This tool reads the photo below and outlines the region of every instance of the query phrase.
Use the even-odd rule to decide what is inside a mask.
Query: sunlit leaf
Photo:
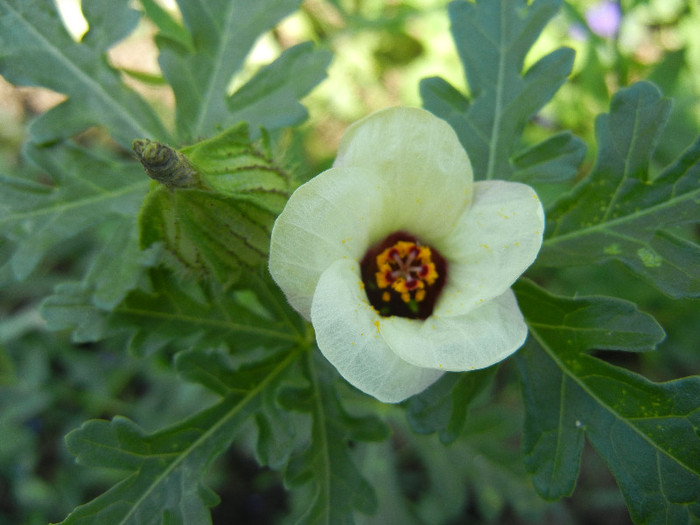
[[[52,0],[1,0],[0,5],[0,73],[9,81],[18,85],[43,86],[66,95],[68,99],[35,120],[31,128],[32,141],[45,143],[72,136],[91,126],[104,126],[117,141],[127,147],[135,136],[147,136],[163,140],[167,138],[167,133],[154,111],[141,97],[122,83],[119,72],[110,66],[104,57],[109,47],[132,31],[139,19],[137,12],[130,8],[125,0],[95,0],[85,3],[85,15],[92,28],[79,43],[73,41],[63,26]]]
[[[282,209],[291,191],[292,186],[291,177],[275,163],[261,144],[250,143],[247,124],[241,123],[214,137],[178,151],[162,144],[145,141],[135,141],[135,149],[148,174],[160,183],[153,183],[139,216],[141,248],[148,248],[155,244],[163,245],[171,263],[177,268],[184,268],[200,277],[212,275],[226,286],[236,282],[244,269],[252,269],[266,262],[270,235],[275,218]]]
[[[449,9],[452,33],[466,76],[471,96],[465,96],[441,78],[432,78],[422,81],[420,88],[425,107],[447,121],[453,126],[470,157],[476,179],[510,179],[519,168],[518,178],[525,180],[560,180],[573,175],[585,152],[585,144],[570,136],[563,144],[546,143],[539,147],[551,150],[544,169],[537,173],[527,170],[537,158],[543,163],[543,157],[535,149],[514,165],[511,158],[516,152],[522,130],[531,118],[552,96],[566,79],[573,65],[574,55],[572,49],[560,48],[542,58],[523,73],[525,56],[546,24],[557,12],[561,4],[561,0],[536,0],[529,5],[525,0],[482,0],[472,3],[462,0],[451,2]]]

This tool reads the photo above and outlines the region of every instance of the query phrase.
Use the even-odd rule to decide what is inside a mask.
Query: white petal
[[[467,210],[447,237],[435,242],[435,246],[448,261],[447,283],[435,307],[435,316],[459,316],[504,293],[534,261],[541,247],[544,227],[544,214],[540,200],[532,188],[520,183],[493,180],[474,183],[474,200],[471,207]]]
[[[342,138],[335,165],[358,167],[370,170],[376,175],[377,187],[386,194],[385,218],[394,230],[403,229],[425,240],[442,235],[450,228],[468,206],[472,197],[473,173],[468,157],[455,133],[448,123],[421,109],[397,107],[378,111],[350,126]]]
[[[371,242],[373,230],[380,219],[375,210],[382,208],[381,193],[370,191],[369,175],[364,171],[346,168],[334,168],[319,175],[297,189],[276,221],[271,238],[269,265],[271,274],[285,294],[291,305],[310,321],[311,301],[318,281],[322,273],[336,260],[345,257],[360,260]]]
[[[488,367],[506,358],[523,345],[527,335],[527,329],[513,292],[509,289],[502,295],[459,317],[445,317],[432,316],[424,321],[420,321],[397,317],[383,318],[380,322],[380,332],[395,353],[413,365],[448,371],[466,371]]]
[[[442,375],[441,371],[413,366],[400,358],[389,348],[379,331],[378,326],[382,319],[368,303],[361,281],[358,262],[347,259],[340,259],[331,265],[321,276],[313,300],[311,315],[316,334],[317,344],[324,355],[347,381],[362,391],[373,396],[382,402],[393,403],[399,402],[425,389]]]

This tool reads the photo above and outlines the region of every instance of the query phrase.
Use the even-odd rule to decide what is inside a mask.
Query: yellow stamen
[[[398,241],[392,246],[386,249],[376,256],[377,271],[375,275],[377,286],[382,289],[390,289],[399,294],[403,302],[408,303],[413,299],[417,302],[424,301],[426,294],[426,285],[432,285],[439,277],[434,263],[432,259],[432,253],[430,248],[410,241]],[[382,301],[390,302],[391,296],[389,290],[386,290],[382,295]]]

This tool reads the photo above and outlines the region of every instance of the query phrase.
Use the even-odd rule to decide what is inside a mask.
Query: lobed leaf
[[[143,176],[134,163],[110,158],[74,145],[65,144],[60,147],[43,148],[27,142],[24,149],[24,155],[45,174],[50,174],[53,179],[46,183],[6,176],[0,177],[0,233],[17,244],[9,263],[16,279],[21,280],[29,276],[48,252],[61,243],[107,220],[122,220],[135,215],[147,189]]]
[[[95,125],[104,126],[119,143],[125,146],[136,136],[148,136],[164,140],[168,138],[165,129],[153,110],[141,97],[122,83],[119,72],[110,66],[105,58],[107,49],[131,32],[138,21],[138,13],[129,8],[126,0],[94,0],[85,3],[84,13],[91,28],[80,43],[74,42],[63,26],[53,0],[0,0],[0,73],[9,81],[17,85],[42,86],[66,95],[68,99],[37,118],[31,125],[31,139],[38,143],[47,143],[67,138]]]
[[[97,341],[119,333],[129,334],[131,351],[139,355],[146,355],[177,343],[177,348],[190,347],[198,349],[217,348],[223,344],[238,349],[253,348],[268,345],[273,348],[292,345],[303,339],[304,328],[299,318],[277,310],[260,310],[230,291],[224,292],[218,288],[192,282],[179,281],[165,270],[152,270],[151,274],[152,290],[134,290],[111,312],[103,311],[93,305],[90,299],[90,291],[80,284],[68,283],[58,286],[54,295],[45,300],[42,306],[42,313],[50,330],[71,330],[75,342]],[[256,281],[256,276],[250,274],[250,282]],[[256,287],[268,286],[255,283]]]
[[[252,128],[260,127],[271,130],[293,125],[306,119],[307,111],[299,101],[325,78],[327,69],[332,57],[329,50],[315,49],[313,43],[307,42],[295,46],[286,50],[272,63],[262,68],[245,84],[226,100],[231,113],[230,121],[242,120],[251,123]]]
[[[544,143],[513,161],[523,127],[565,81],[573,65],[574,54],[571,49],[561,48],[540,59],[523,74],[525,56],[546,24],[558,12],[561,0],[536,0],[529,4],[524,0],[479,0],[475,3],[457,0],[448,6],[452,33],[464,69],[471,94],[469,99],[441,78],[426,79],[421,82],[420,90],[425,108],[451,123],[470,157],[476,179],[515,179],[530,181],[554,181],[573,176],[585,153],[585,144],[572,136],[562,136]],[[538,172],[532,171],[533,163],[545,163],[544,168]],[[546,161],[539,152],[544,149],[548,152]]]
[[[553,296],[531,283],[522,280],[515,288],[532,336],[516,357],[521,376],[526,409],[523,448],[526,455],[526,464],[538,492],[547,499],[557,499],[571,494],[578,476],[584,435],[604,459],[616,479],[628,506],[632,519],[638,523],[686,523],[692,506],[697,507],[700,496],[700,410],[697,401],[700,395],[700,377],[690,377],[664,383],[654,383],[636,374],[605,362],[587,353],[591,350],[610,349],[636,351],[651,348],[663,338],[663,332],[653,319],[626,301],[596,297],[570,299]]]
[[[176,124],[181,140],[188,141],[210,135],[217,130],[228,127],[245,117],[255,131],[260,126],[272,128],[299,122],[306,114],[296,100],[324,77],[328,59],[327,53],[314,51],[307,45],[287,51],[272,65],[261,72],[228,101],[227,91],[234,74],[241,69],[246,56],[259,36],[271,28],[298,7],[300,0],[281,0],[270,4],[243,0],[178,0],[185,27],[189,33],[191,45],[183,45],[183,40],[169,22],[165,22],[160,13],[157,19],[164,37],[156,39],[161,52],[159,60],[164,76],[172,87],[177,101]]]
[[[63,521],[62,525],[115,523],[144,525],[167,523],[187,525],[193,523],[211,523],[208,508],[218,503],[218,497],[203,484],[202,480],[213,460],[228,449],[239,427],[259,409],[265,393],[270,390],[298,357],[297,353],[292,352],[272,363],[264,361],[242,372],[232,372],[231,382],[236,386],[217,404],[176,425],[149,435],[125,418],[116,417],[111,422],[96,420],[86,422],[82,427],[70,433],[66,438],[69,449],[82,465],[121,469],[128,472],[127,477],[103,494],[90,502],[77,508]]]
[[[640,82],[617,93],[613,98],[609,114],[599,116],[596,122],[598,156],[592,172],[568,195],[559,201],[548,211],[546,237],[537,262],[546,266],[566,266],[588,264],[615,259],[671,297],[696,297],[700,295],[700,246],[682,239],[668,230],[671,226],[697,221],[700,207],[700,138],[693,144],[670,166],[654,178],[648,165],[670,110],[670,101],[662,98],[658,89],[650,83]]]
[[[373,488],[358,470],[351,458],[349,440],[380,441],[388,436],[388,427],[374,416],[357,417],[348,414],[341,404],[333,384],[336,373],[320,355],[309,353],[304,363],[304,371],[311,385],[308,389],[288,389],[281,398],[286,408],[310,413],[312,419],[310,442],[302,452],[292,457],[285,474],[285,483],[293,490],[292,495],[297,498],[298,511],[294,516],[294,523],[305,524],[310,523],[331,525],[354,524],[353,514],[355,510],[368,514],[375,512],[378,504]]]
[[[442,444],[451,443],[457,439],[463,430],[466,421],[468,409],[472,401],[490,385],[499,366],[493,366],[488,368],[464,373],[447,373],[439,380],[421,393],[410,398],[407,402],[407,418],[413,430],[418,433],[427,434],[438,431]]]

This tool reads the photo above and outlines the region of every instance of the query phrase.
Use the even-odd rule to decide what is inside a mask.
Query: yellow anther
[[[427,246],[422,246],[410,241],[399,241],[376,256],[377,270],[375,274],[377,286],[381,289],[390,288],[399,294],[403,302],[408,303],[413,299],[417,302],[424,300],[426,293],[425,289],[426,285],[431,285],[439,278],[432,256],[431,249]],[[388,290],[382,294],[382,301],[389,302],[391,297]]]

